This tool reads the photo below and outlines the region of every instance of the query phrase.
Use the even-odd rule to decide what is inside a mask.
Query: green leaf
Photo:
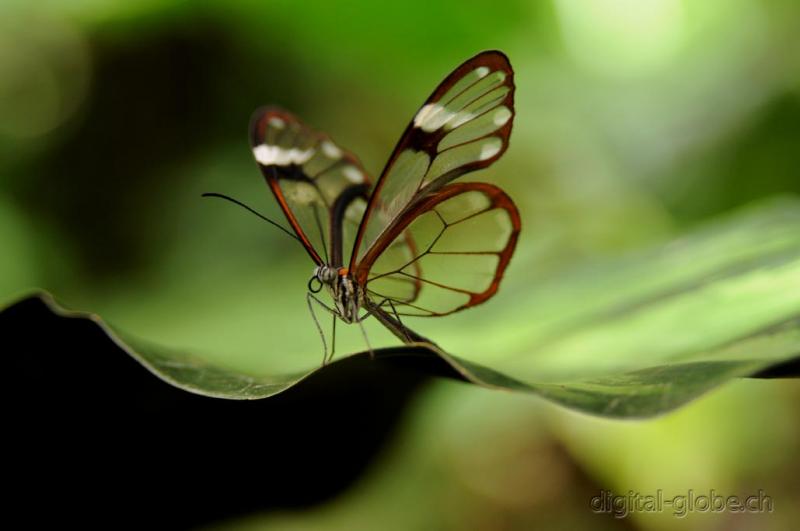
[[[532,281],[525,273],[524,261],[511,269],[489,319],[476,309],[450,318],[435,337],[456,356],[431,345],[411,345],[375,350],[376,363],[398,363],[491,388],[530,392],[566,406],[594,414],[617,417],[644,417],[666,412],[733,378],[768,373],[771,367],[796,367],[800,350],[800,203],[786,199],[757,206],[710,224],[671,243],[614,260],[586,265],[555,277]],[[290,374],[249,374],[183,351],[150,344],[109,326],[96,315],[65,310],[49,294],[37,294],[57,314],[95,321],[114,342],[158,376],[172,384],[195,393],[230,399],[258,399],[280,393],[318,370],[334,370],[337,363]],[[355,355],[369,362],[369,353]]]

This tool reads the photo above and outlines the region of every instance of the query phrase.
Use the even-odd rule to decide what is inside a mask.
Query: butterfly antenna
[[[294,234],[279,224],[256,211],[247,205],[231,197],[218,193],[203,193],[201,197],[214,197],[224,199],[240,206],[282,231],[289,236],[296,240],[300,241],[300,239]]]

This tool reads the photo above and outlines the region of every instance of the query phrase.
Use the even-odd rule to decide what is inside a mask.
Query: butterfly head
[[[308,285],[309,289],[312,293],[317,293],[322,290],[323,286],[327,288],[334,302],[334,307],[340,318],[347,322],[353,322],[357,316],[360,300],[359,290],[349,275],[348,269],[343,267],[338,268],[327,265],[321,265],[316,267]]]

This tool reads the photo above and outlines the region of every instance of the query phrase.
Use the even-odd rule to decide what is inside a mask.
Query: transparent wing
[[[385,309],[391,300],[400,315],[441,316],[482,303],[495,294],[515,248],[520,226],[519,214],[511,199],[498,187],[484,183],[459,183],[448,185],[418,203],[379,240],[387,244],[376,246],[366,255],[362,264],[367,274],[364,283],[369,297],[373,303]],[[407,245],[410,238],[416,244]]]
[[[441,83],[417,113],[400,140],[375,186],[358,233],[351,257],[350,268],[354,270],[389,229],[417,201],[465,173],[489,166],[502,155],[507,148],[514,115],[513,100],[513,72],[506,56],[497,50],[479,54],[462,64]]]
[[[356,157],[336,144],[329,136],[311,129],[290,113],[274,106],[256,110],[251,121],[251,145],[254,156],[260,168],[289,222],[311,257],[318,264],[342,265],[342,248],[350,249],[366,207],[366,199],[369,187],[369,177]]]

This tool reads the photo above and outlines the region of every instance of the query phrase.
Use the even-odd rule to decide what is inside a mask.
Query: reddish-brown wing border
[[[445,313],[431,313],[432,316],[442,316],[483,303],[494,295],[497,291],[505,270],[510,261],[515,249],[521,227],[521,222],[519,213],[511,198],[501,189],[491,184],[485,183],[474,182],[470,183],[455,183],[447,185],[434,194],[426,196],[404,212],[398,222],[392,225],[373,247],[367,253],[355,272],[355,278],[359,285],[367,286],[369,271],[374,263],[388,245],[404,231],[409,227],[416,217],[434,208],[442,202],[457,195],[471,191],[481,191],[490,199],[490,207],[485,210],[500,208],[508,212],[512,226],[512,230],[505,248],[498,252],[499,260],[492,282],[486,290],[480,293],[465,292],[470,294],[470,300],[463,305]]]
[[[266,130],[270,119],[276,117],[287,123],[295,123],[319,143],[327,140],[336,145],[342,152],[342,162],[357,166],[362,172],[365,185],[369,185],[369,177],[358,158],[348,151],[343,149],[327,135],[308,126],[293,114],[279,107],[273,106],[266,106],[258,109],[253,113],[250,124],[250,137],[251,149],[264,143]],[[323,265],[325,262],[311,243],[298,222],[281,190],[277,173],[280,166],[274,165],[265,165],[256,161],[287,220],[311,258],[318,265]],[[341,227],[335,227],[335,220],[331,219],[331,231],[341,230]],[[328,239],[333,240],[333,233]]]
[[[505,152],[508,146],[515,113],[514,104],[514,95],[513,70],[507,56],[499,50],[489,50],[477,54],[460,65],[443,80],[425,102],[421,108],[430,103],[437,101],[460,79],[473,70],[481,66],[486,66],[493,70],[501,70],[506,73],[510,89],[501,104],[509,108],[512,113],[512,119],[492,134],[502,138],[502,148],[493,156],[484,160],[475,161],[457,168],[457,174],[452,176],[451,179],[468,172],[487,167],[501,157]],[[356,262],[368,220],[375,206],[389,170],[403,151],[407,149],[425,150],[432,159],[437,155],[437,145],[446,132],[442,129],[428,133],[416,127],[411,119],[376,183],[369,200],[356,237],[350,260],[350,271],[355,270],[358,266]]]

